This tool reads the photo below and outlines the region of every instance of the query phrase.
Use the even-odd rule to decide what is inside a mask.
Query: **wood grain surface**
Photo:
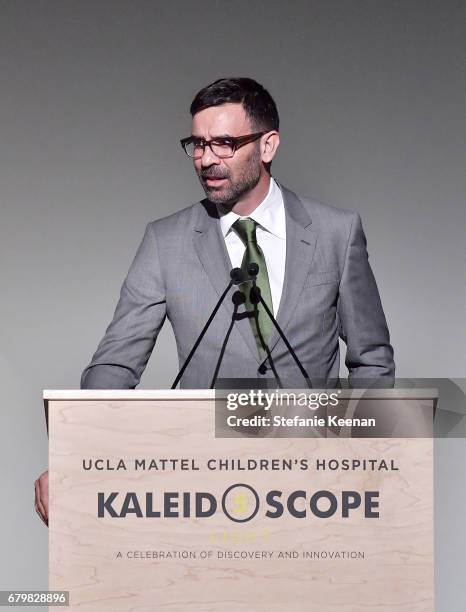
[[[205,396],[186,395],[137,399],[108,399],[103,395],[78,399],[49,398],[50,472],[50,507],[49,538],[50,590],[70,590],[70,609],[78,611],[186,612],[255,611],[370,612],[433,612],[433,445],[431,439],[214,438],[214,401]],[[209,518],[181,517],[150,518],[97,516],[97,492],[136,492],[142,500],[148,491],[158,500],[164,491],[209,492],[220,498],[228,486],[242,482],[255,488],[261,499],[260,511],[250,522],[234,523],[220,510]],[[345,519],[338,515],[323,520],[310,514],[298,520],[286,512],[278,520],[264,517],[262,501],[271,488],[282,492],[329,490],[338,495],[342,490],[380,491],[380,518],[365,518],[360,508]],[[309,470],[207,470],[208,459],[233,459],[245,461],[249,459],[307,459]],[[321,459],[382,459],[395,462],[398,471],[318,471],[314,465]],[[199,470],[135,471],[134,459],[183,458],[194,461]],[[83,460],[103,459],[115,467],[122,458],[127,470],[83,470]],[[225,558],[225,554],[259,555],[263,558]],[[165,558],[186,555],[196,558]]]

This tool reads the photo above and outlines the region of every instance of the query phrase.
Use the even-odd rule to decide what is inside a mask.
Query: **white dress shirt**
[[[277,315],[283,287],[285,273],[286,251],[286,221],[283,197],[280,188],[271,176],[269,190],[265,198],[261,203],[248,217],[257,222],[256,237],[259,245],[263,252],[266,262],[271,292],[274,315]],[[241,267],[245,246],[232,227],[237,219],[244,218],[232,211],[226,213],[218,206],[221,229],[230,259],[232,267]]]

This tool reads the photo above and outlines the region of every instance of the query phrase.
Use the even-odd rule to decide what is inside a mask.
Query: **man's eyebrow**
[[[210,139],[212,140],[221,139],[231,139],[235,137],[230,134],[224,133],[226,134],[221,134],[214,136]],[[200,136],[193,134],[190,136],[194,139],[203,140],[205,140],[203,136]]]

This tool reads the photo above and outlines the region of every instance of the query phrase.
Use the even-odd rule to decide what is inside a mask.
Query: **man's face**
[[[230,208],[245,194],[255,187],[258,183],[263,169],[259,141],[245,144],[240,148],[229,158],[218,158],[207,145],[202,157],[194,160],[194,166],[207,197],[214,203]],[[208,140],[223,137],[235,137],[250,134],[258,130],[253,129],[241,103],[228,103],[223,105],[207,108],[194,115],[192,122],[192,136]]]

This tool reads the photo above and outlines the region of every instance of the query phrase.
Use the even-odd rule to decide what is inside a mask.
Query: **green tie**
[[[257,224],[252,218],[246,218],[237,220],[232,227],[238,235],[246,247],[243,257],[241,267],[247,274],[248,266],[252,263],[257,263],[259,267],[259,271],[256,282],[261,292],[261,296],[273,314],[273,307],[270,286],[265,258],[262,251],[257,242],[256,235],[256,228]],[[273,325],[262,304],[258,303],[258,319],[261,333],[265,343],[269,343],[272,332]],[[249,297],[251,284],[247,283],[239,286],[241,290],[244,294],[246,299],[245,306],[247,311],[254,311],[254,306],[251,302]],[[258,348],[260,356],[263,356],[264,352],[257,328],[255,318],[250,318],[251,324]]]

